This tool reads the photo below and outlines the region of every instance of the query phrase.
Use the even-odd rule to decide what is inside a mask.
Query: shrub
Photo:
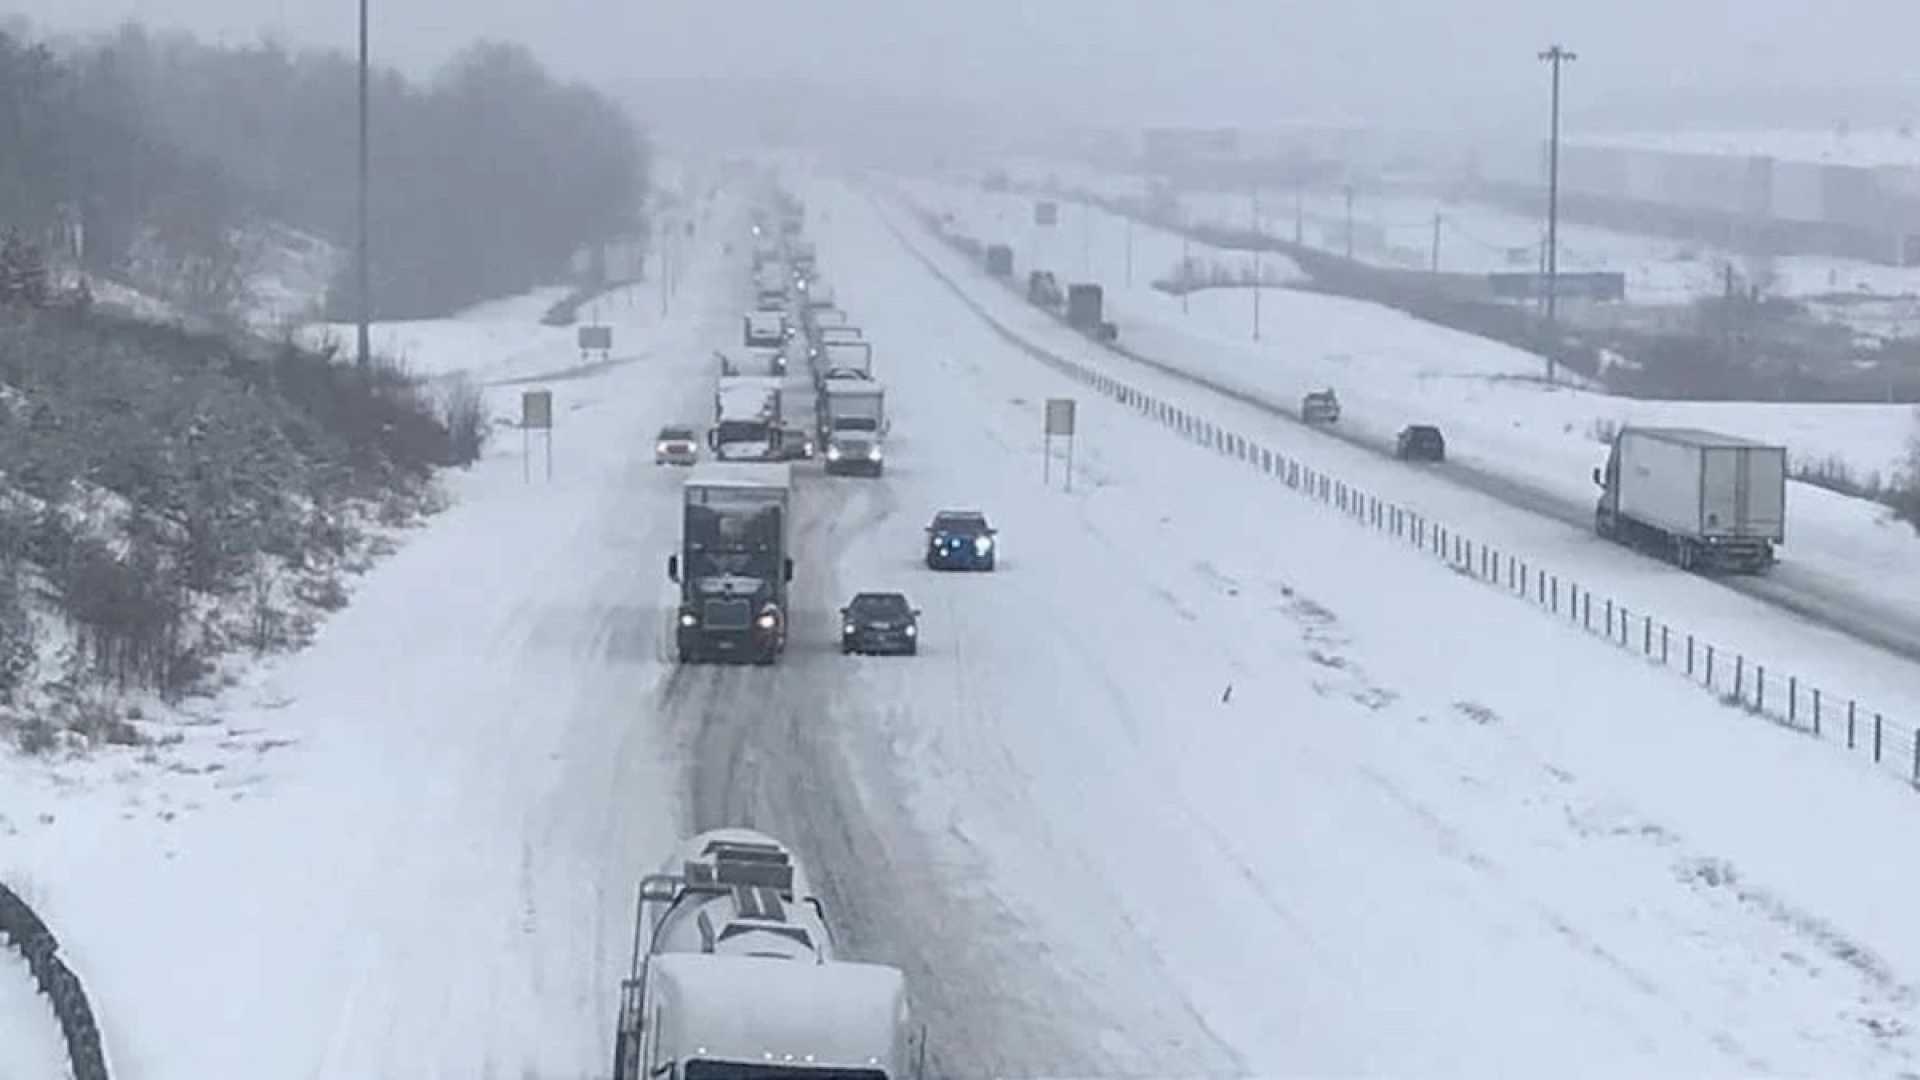
[[[490,428],[484,391],[464,374],[447,381],[442,400],[442,419],[449,436],[448,459],[450,464],[465,466],[478,459],[484,447]]]

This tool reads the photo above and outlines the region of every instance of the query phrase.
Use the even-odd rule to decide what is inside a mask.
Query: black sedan
[[[1395,457],[1401,460],[1417,460],[1437,462],[1445,462],[1446,446],[1444,438],[1437,427],[1430,425],[1411,425],[1402,429],[1396,438]]]
[[[863,653],[917,654],[919,609],[913,608],[903,594],[895,592],[864,592],[856,595],[840,612],[842,619],[842,654]]]

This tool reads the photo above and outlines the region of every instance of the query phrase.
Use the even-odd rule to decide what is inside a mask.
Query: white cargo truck
[[[1617,432],[1606,465],[1594,470],[1593,479],[1602,489],[1595,512],[1595,530],[1603,537],[1660,554],[1686,569],[1725,569],[1761,573],[1775,561],[1775,546],[1784,541],[1786,452],[1782,447],[1695,429],[1627,427]]]
[[[924,1071],[924,1032],[914,1030],[903,973],[893,967],[841,960],[836,956],[824,908],[790,851],[769,836],[731,827],[703,833],[687,842],[660,872],[642,880],[629,978],[623,979],[615,1043],[614,1080],[737,1080],[905,1080]]]

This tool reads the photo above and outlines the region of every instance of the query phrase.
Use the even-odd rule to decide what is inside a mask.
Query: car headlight
[[[827,451],[827,456],[829,460],[837,461],[841,458],[842,454],[841,450],[837,447],[830,447]]]
[[[679,622],[682,627],[694,627],[697,623],[697,618],[692,612],[684,612],[679,617]]]
[[[666,443],[656,443],[656,454],[663,454],[668,451],[668,447]]]
[[[904,629],[905,636],[912,637],[917,636],[917,627],[909,623]]]
[[[776,619],[773,613],[770,612],[759,615],[756,621],[758,625],[763,629],[773,629],[776,623]]]
[[[857,627],[851,623],[847,623],[843,625],[843,634],[848,635],[854,635],[857,631]]]
[[[882,459],[883,451],[880,446],[876,445],[871,448],[870,455],[871,459],[877,461]]]
[[[974,545],[975,551],[979,554],[984,555],[991,551],[993,546],[993,542],[991,538],[986,536],[979,536],[974,539]]]

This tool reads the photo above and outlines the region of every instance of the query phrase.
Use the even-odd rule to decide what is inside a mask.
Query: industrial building
[[[1587,136],[1563,139],[1560,160],[1561,207],[1569,217],[1626,229],[1700,236],[1735,249],[1767,254],[1826,254],[1896,265],[1920,265],[1920,139],[1909,133],[1746,132]],[[1478,178],[1493,189],[1536,197],[1545,190],[1547,147],[1543,140],[1525,153],[1481,156]]]

